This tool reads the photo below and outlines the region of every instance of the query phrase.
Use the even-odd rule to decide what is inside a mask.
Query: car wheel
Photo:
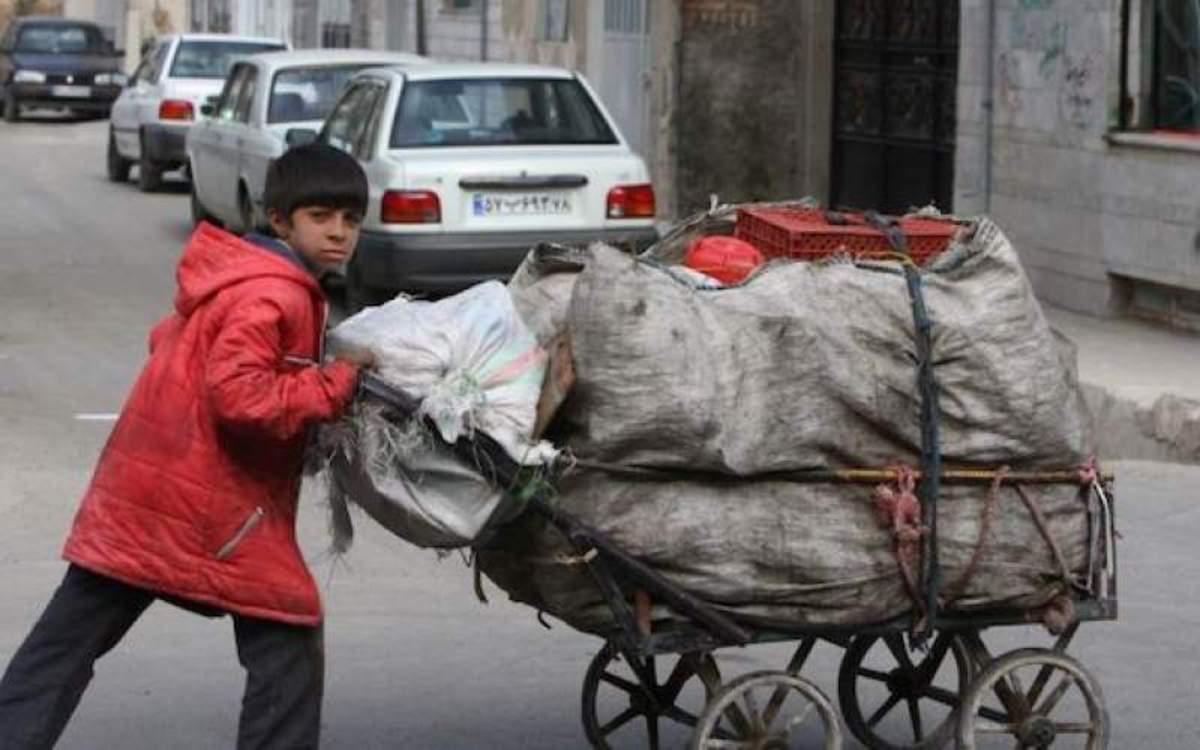
[[[140,154],[138,162],[138,185],[141,191],[146,192],[158,191],[162,186],[163,166],[151,159],[144,138],[141,143]]]
[[[15,98],[11,91],[5,94],[3,104],[4,118],[7,123],[16,123],[20,118],[19,104]]]
[[[204,207],[196,193],[195,185],[193,181],[190,192],[190,206],[193,223],[196,227],[202,222],[207,222],[217,226],[221,226],[221,222]]]
[[[116,146],[114,133],[110,130],[107,149],[106,160],[107,176],[110,181],[121,183],[127,182],[132,165],[132,161],[121,156]]]
[[[241,224],[241,232],[244,234],[259,231],[264,222],[259,221],[257,213],[249,196],[248,191],[243,184],[239,187],[238,196],[239,219]]]

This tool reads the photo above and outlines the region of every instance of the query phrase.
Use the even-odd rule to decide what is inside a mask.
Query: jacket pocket
[[[265,511],[260,505],[248,516],[238,529],[220,548],[215,554],[216,560],[224,560],[230,557],[245,539],[250,534],[261,524],[265,517]]]

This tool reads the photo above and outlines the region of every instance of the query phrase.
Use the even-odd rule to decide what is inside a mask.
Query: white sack
[[[430,302],[398,298],[382,306],[364,310],[336,327],[328,338],[334,351],[370,350],[376,359],[374,372],[385,381],[423,399],[421,412],[433,421],[442,438],[451,443],[477,429],[495,439],[518,463],[540,465],[556,455],[552,446],[530,440],[548,358],[515,311],[508,290],[498,282],[486,282],[446,299]],[[468,545],[506,505],[503,493],[492,488],[479,474],[457,461],[416,425],[389,426],[372,408],[360,408],[350,418],[355,445],[331,465],[335,487],[392,532],[419,546],[448,547]]]

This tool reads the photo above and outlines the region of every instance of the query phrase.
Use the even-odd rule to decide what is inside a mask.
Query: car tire
[[[9,123],[15,123],[19,121],[20,117],[19,103],[15,98],[11,91],[5,94],[3,102],[4,120]]]
[[[143,192],[151,192],[158,191],[162,186],[163,166],[152,159],[147,149],[144,137],[141,143],[140,154],[138,162],[138,187]]]
[[[119,151],[116,146],[114,135],[110,128],[106,157],[106,168],[108,179],[113,182],[122,183],[127,182],[132,165],[132,161],[120,155]]]
[[[260,231],[260,224],[248,192],[244,184],[239,186],[238,195],[238,201],[239,219],[241,227],[241,233],[244,234]]]
[[[197,194],[194,181],[189,192],[190,196],[190,206],[191,214],[194,226],[198,226],[201,222],[206,222],[217,226],[221,226],[221,222],[204,207]]]

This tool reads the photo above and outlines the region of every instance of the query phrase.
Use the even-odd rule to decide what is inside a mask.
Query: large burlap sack
[[[559,439],[584,461],[650,467],[678,474],[674,481],[635,481],[590,471],[562,485],[557,502],[690,591],[732,612],[781,624],[859,624],[887,619],[913,607],[897,565],[891,533],[875,518],[871,488],[764,481],[755,478],[772,471],[919,463],[921,434],[915,327],[903,270],[899,263],[773,263],[737,287],[705,290],[657,262],[593,245],[578,272],[531,257],[512,293],[539,338],[567,332],[575,357],[576,385],[554,428]],[[1082,464],[1091,454],[1090,418],[1077,384],[1073,348],[1049,328],[1014,250],[997,226],[981,219],[922,273],[925,302],[932,320],[933,371],[940,389],[941,453],[948,464],[1057,468]],[[938,509],[943,581],[959,582],[982,538],[981,560],[963,585],[949,588],[947,605],[960,610],[1040,607],[1068,588],[1050,547],[1012,490],[1004,490],[985,538],[979,534],[988,494],[987,487],[944,487]],[[485,572],[516,599],[546,610],[583,629],[601,629],[611,622],[592,581],[557,531],[533,518],[505,528],[479,559]],[[1030,488],[1068,565],[1067,577],[1079,574],[1087,549],[1087,509],[1075,486]]]
[[[682,470],[703,469],[747,477],[769,471],[825,466],[878,466],[901,460],[911,463],[920,451],[920,398],[916,378],[917,349],[911,303],[899,264],[783,263],[770,264],[740,286],[715,290],[697,289],[661,267],[598,245],[575,284],[565,319],[574,351],[577,383],[561,417],[570,448],[582,458]],[[933,321],[933,372],[940,388],[941,450],[946,462],[1035,466],[1076,464],[1091,454],[1090,418],[1077,384],[1072,352],[1051,331],[1011,245],[993,222],[983,220],[969,239],[945,254],[922,275],[926,306]]]
[[[604,532],[625,551],[641,559],[680,586],[739,618],[769,626],[854,625],[882,622],[909,612],[914,608],[893,550],[892,534],[877,521],[871,486],[811,485],[777,481],[722,483],[699,481],[636,481],[587,471],[564,484],[557,501],[562,508]],[[980,533],[990,492],[988,487],[944,487],[939,504],[940,567],[946,607],[958,612],[997,608],[1028,611],[1071,591],[1053,551],[1043,539],[1030,513],[1011,488],[1002,489],[995,499],[987,536]],[[613,618],[583,562],[559,532],[540,519],[527,517],[508,527],[479,555],[483,571],[516,600],[545,611],[582,630],[601,632],[613,626]],[[1030,487],[1026,490],[1039,507],[1073,577],[1083,572],[1087,558],[1087,506],[1076,487]],[[982,548],[972,574],[963,578],[982,540]]]

